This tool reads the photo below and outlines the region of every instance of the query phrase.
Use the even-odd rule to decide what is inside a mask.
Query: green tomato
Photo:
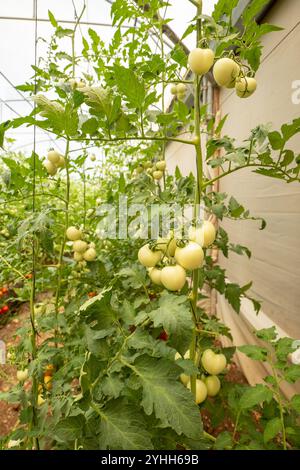
[[[181,374],[180,375],[180,379],[182,383],[186,386],[187,386],[190,380],[190,376],[187,375],[183,373]]]
[[[96,258],[97,254],[95,248],[93,247],[89,247],[83,254],[83,256],[84,260],[88,261],[92,261]]]
[[[47,158],[49,161],[55,165],[57,165],[58,164],[60,159],[60,155],[57,151],[53,150],[50,150],[48,153]]]
[[[73,241],[80,240],[82,236],[82,232],[80,230],[73,226],[69,226],[66,231],[66,235],[68,239],[69,240]]]
[[[170,90],[172,95],[176,95],[177,93],[177,86],[176,85],[172,85]]]
[[[83,260],[83,254],[79,252],[75,251],[73,255],[74,260],[77,262],[79,262]]]
[[[17,380],[20,382],[24,382],[28,377],[28,369],[23,369],[25,370],[18,370],[16,376],[17,374]]]
[[[138,255],[138,259],[141,264],[146,267],[154,267],[160,260],[162,255],[161,251],[153,251],[150,249],[148,244],[146,244],[139,249]]]
[[[139,174],[141,174],[144,170],[144,169],[140,164],[136,169],[136,173]]]
[[[49,160],[45,160],[43,163],[43,164],[47,171],[49,175],[54,176],[57,172],[57,167],[50,161]]]
[[[73,244],[73,249],[74,251],[79,253],[83,253],[87,250],[87,246],[88,246],[86,242],[81,240],[75,240]]]
[[[221,383],[219,379],[216,375],[211,375],[205,378],[205,384],[207,388],[207,395],[211,397],[212,397],[216,396],[219,392],[221,387]]]
[[[64,157],[60,155],[60,158],[57,164],[56,163],[57,168],[64,168],[66,163],[65,164],[65,159]]]
[[[191,226],[189,229],[188,233],[188,237],[190,241],[193,241],[202,246],[204,245],[204,233],[202,229]]]
[[[181,266],[177,264],[170,266],[166,266],[162,269],[161,274],[161,281],[164,287],[171,291],[177,291],[181,290],[184,285],[186,281],[186,273],[182,266]]]
[[[202,380],[198,379],[196,381],[196,396],[195,400],[196,404],[200,404],[200,403],[204,402],[207,397],[207,388],[205,384]],[[189,382],[187,386],[189,390],[190,389],[191,391],[191,383]]]
[[[250,77],[240,77],[236,82],[235,87],[237,95],[241,98],[247,98],[251,96],[255,91],[257,87],[257,83],[255,79]]]
[[[213,71],[213,75],[215,80],[219,86],[224,86],[230,88],[234,87],[235,82],[240,72],[240,68],[237,63],[233,60],[228,58],[222,58],[217,61],[214,66]]]
[[[185,93],[179,93],[177,94],[177,98],[179,101],[183,101],[184,100],[186,96]]]
[[[166,167],[166,162],[163,160],[156,163],[156,169],[161,171],[165,171]]]
[[[163,172],[159,170],[154,170],[156,171],[153,171],[152,175],[155,180],[160,180],[163,176]]]
[[[203,247],[207,247],[206,248],[212,244],[215,240],[216,236],[216,230],[213,224],[209,221],[204,221],[202,226],[200,230],[204,231],[203,232]]]
[[[203,265],[204,255],[203,251],[201,247],[198,243],[190,241],[187,245],[182,248],[178,246],[175,251],[175,258],[177,262],[184,268],[188,270],[193,270],[199,268]]]
[[[224,354],[219,354],[213,353],[215,352],[210,349],[206,349],[202,355],[201,361],[204,368],[208,373],[212,375],[216,375],[220,373],[225,369],[227,362],[226,358]]]
[[[186,85],[183,83],[179,83],[176,88],[177,95],[178,94],[185,94],[187,89]]]
[[[154,284],[161,285],[162,285],[161,280],[161,270],[155,267],[151,268],[150,268],[149,272],[149,276],[151,280]]]
[[[188,63],[192,71],[197,75],[203,75],[209,71],[213,64],[215,55],[211,49],[206,49],[196,48],[189,53],[188,59]]]

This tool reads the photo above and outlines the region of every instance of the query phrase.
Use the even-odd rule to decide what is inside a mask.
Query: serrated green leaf
[[[195,404],[191,393],[177,380],[181,370],[177,365],[165,359],[157,359],[144,355],[136,359],[132,368],[143,388],[143,394],[142,405],[147,415],[151,415],[154,412],[156,416],[161,422],[163,427],[170,426],[179,434],[183,434],[193,439],[201,439],[202,425],[198,408]]]
[[[110,449],[111,450],[143,450],[154,449],[151,440],[151,436],[147,430],[145,422],[142,415],[139,412],[137,406],[133,407],[128,406],[122,400],[115,400],[100,410],[99,411],[101,418],[101,423],[99,427],[99,448],[102,450]]]
[[[272,391],[267,387],[261,384],[256,385],[256,386],[249,388],[244,392],[239,401],[239,408],[243,410],[245,409],[252,408],[257,405],[261,404],[265,402],[270,402],[273,396]]]
[[[52,436],[57,440],[61,442],[73,441],[78,438],[82,435],[85,423],[85,419],[83,415],[79,415],[77,416],[73,416],[65,418],[58,422],[58,423],[55,427],[51,432]]]
[[[281,421],[279,417],[276,417],[268,421],[264,430],[264,442],[266,443],[276,437],[276,436],[282,429]]]
[[[133,70],[127,68],[116,64],[115,63],[114,68],[115,78],[119,91],[127,98],[129,102],[133,107],[142,108],[145,98],[145,88],[142,80],[137,78]]]
[[[53,14],[49,9],[48,11],[48,16],[50,21],[52,25],[52,26],[56,28],[58,25],[58,24]]]
[[[237,349],[249,357],[254,360],[265,361],[267,357],[268,351],[264,348],[254,345],[245,345],[237,347],[239,348]]]
[[[290,403],[292,407],[295,411],[300,414],[300,394],[295,394],[292,398]]]
[[[159,307],[156,309],[149,312],[149,316],[152,320],[154,324],[154,327],[162,326],[168,334],[170,338],[169,341],[170,345],[182,354],[184,354],[190,343],[193,327],[193,323],[190,308],[186,298],[186,296],[177,296],[166,291],[164,291],[159,300]]]

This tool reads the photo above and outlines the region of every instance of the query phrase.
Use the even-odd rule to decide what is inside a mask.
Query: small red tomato
[[[7,287],[3,287],[2,289],[2,293],[5,294],[9,293],[8,292],[8,288]]]
[[[28,279],[32,279],[32,273],[29,273],[25,275],[25,278]]]
[[[2,307],[0,310],[0,315],[4,313]]]
[[[95,297],[97,294],[96,292],[89,292],[88,295],[89,298]]]
[[[163,341],[167,341],[168,339],[168,335],[166,331],[162,331],[159,336],[158,339],[162,340]]]
[[[6,305],[4,306],[3,306],[1,310],[2,310],[2,313],[5,313],[9,311],[9,307]]]

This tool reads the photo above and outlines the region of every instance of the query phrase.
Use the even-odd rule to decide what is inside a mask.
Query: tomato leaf
[[[276,417],[267,422],[264,432],[264,442],[266,443],[276,437],[276,436],[282,429],[281,421],[279,417]]]
[[[130,450],[147,449],[153,449],[150,437],[146,424],[142,416],[138,411],[137,407],[131,407],[127,405],[121,400],[115,400],[100,410],[101,422],[99,428],[99,448],[105,450],[108,448],[113,450],[116,449]]]
[[[170,426],[179,434],[183,434],[193,439],[201,439],[202,433],[202,429],[200,416],[198,408],[194,402],[192,394],[182,384],[178,382],[178,376],[181,372],[181,368],[175,364],[165,359],[158,359],[144,355],[136,359],[132,368],[136,376],[137,382],[141,384],[143,388],[143,393],[142,406],[148,416],[155,412],[156,417],[160,420],[163,427]]]
[[[244,392],[239,401],[239,408],[243,410],[246,409],[251,408],[262,403],[271,401],[273,397],[272,391],[267,387],[261,384],[256,385],[256,386],[249,388]]]
[[[114,67],[115,78],[118,88],[122,95],[126,97],[128,101],[133,107],[142,108],[145,98],[145,88],[142,80],[138,78],[132,70],[122,66],[115,64]]]
[[[162,326],[169,336],[169,344],[182,354],[184,354],[188,347],[192,336],[193,323],[189,306],[185,296],[176,296],[168,292],[164,291],[159,300],[159,307],[149,313],[149,317],[154,321],[154,327]]]

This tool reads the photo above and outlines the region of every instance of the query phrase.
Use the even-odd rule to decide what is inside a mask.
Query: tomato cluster
[[[51,149],[48,153],[47,158],[43,163],[49,175],[53,176],[57,173],[58,169],[66,167],[65,166],[65,158],[56,151]]]
[[[171,291],[178,291],[182,289],[186,282],[186,270],[191,271],[202,267],[204,260],[204,253],[203,248],[207,248],[214,242],[216,235],[216,231],[214,226],[210,221],[205,221],[200,228],[191,227],[189,231],[189,240],[176,240],[172,234],[169,238],[159,238],[156,242],[147,244],[141,247],[138,253],[138,258],[141,264],[147,268],[150,278],[154,284],[162,286]]]
[[[185,98],[187,89],[186,85],[183,83],[178,83],[180,84],[175,85],[177,84],[172,85],[171,90],[171,94],[177,97],[178,100],[182,100]]]
[[[9,294],[9,290],[8,287],[4,286],[5,287],[0,288],[0,299],[5,298],[7,298]],[[0,308],[0,315],[3,315],[9,312],[10,309],[8,305],[6,304]]]
[[[211,49],[196,48],[190,52],[188,59],[188,63],[192,71],[197,75],[203,75],[207,73],[214,64],[213,71],[213,75],[215,80],[218,85],[229,89],[234,88],[238,97],[243,98],[248,98],[254,93],[257,87],[257,81],[251,76],[246,76],[242,68],[244,67],[231,58],[226,57],[218,59],[214,65],[215,55]]]
[[[97,254],[95,248],[95,244],[93,243],[88,244],[86,241],[82,240],[82,234],[81,230],[76,228],[77,227],[69,226],[66,232],[66,236],[68,240],[73,241],[74,259],[76,262],[91,261],[95,260]]]
[[[224,354],[216,354],[212,349],[206,349],[201,356],[201,364],[203,369],[203,373],[200,378],[196,378],[196,391],[195,400],[197,404],[199,404],[206,400],[207,397],[214,397],[219,393],[221,386],[221,382],[218,376],[221,373],[225,370],[227,363],[226,358]],[[191,388],[190,376],[181,373],[180,379],[185,386],[189,389]],[[183,358],[186,359],[190,359],[190,352],[188,349]],[[175,360],[182,359],[182,356],[178,353],[176,353]],[[198,364],[199,360],[199,355],[197,352],[195,358],[195,363]]]
[[[163,159],[153,163],[147,162],[138,165],[138,166],[135,170],[136,175],[138,175],[144,172],[155,180],[158,181],[162,178],[164,173],[166,169],[166,163]]]

